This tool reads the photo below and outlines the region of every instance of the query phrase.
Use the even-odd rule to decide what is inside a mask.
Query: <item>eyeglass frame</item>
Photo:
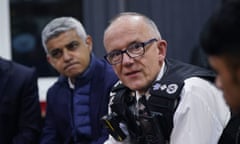
[[[159,41],[155,38],[153,38],[149,40],[144,42],[136,42],[133,44],[129,46],[124,50],[115,50],[105,55],[104,57],[107,61],[109,64],[114,65],[115,65],[122,62],[123,58],[123,54],[125,53],[131,58],[135,58],[141,56],[145,54],[145,46],[152,43],[152,42]],[[133,55],[131,52],[130,54],[128,50],[133,48],[135,48],[130,46],[134,46],[133,45],[135,44],[135,47],[137,43],[140,46],[137,48],[142,48],[142,53],[138,55],[139,54],[134,54],[136,56],[130,56]],[[119,53],[121,57],[120,57],[118,61],[114,63],[112,62],[111,61],[109,58],[110,55],[113,54],[117,54],[115,53]]]

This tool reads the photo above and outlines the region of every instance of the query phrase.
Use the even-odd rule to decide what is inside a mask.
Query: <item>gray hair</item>
[[[49,22],[45,27],[42,32],[42,44],[46,53],[48,53],[47,46],[46,48],[46,43],[51,39],[58,36],[63,33],[70,30],[76,30],[77,33],[84,42],[87,36],[86,32],[81,22],[76,19],[72,17],[59,17],[61,18],[56,18]]]

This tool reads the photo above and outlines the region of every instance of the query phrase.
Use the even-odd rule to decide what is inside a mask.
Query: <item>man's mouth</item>
[[[125,73],[125,76],[133,76],[140,72],[141,71],[133,71]]]
[[[72,63],[67,65],[64,67],[64,70],[66,70],[74,66],[75,64],[76,66],[76,63]]]

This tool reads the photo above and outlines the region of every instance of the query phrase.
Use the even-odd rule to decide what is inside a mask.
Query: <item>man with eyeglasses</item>
[[[47,105],[45,123],[41,140],[41,144],[102,144],[107,138],[108,134],[100,121],[101,117],[106,114],[108,110],[107,105],[109,101],[109,95],[110,90],[117,80],[117,78],[109,64],[103,59],[101,60],[96,58],[92,52],[92,46],[93,44],[91,36],[87,35],[84,28],[80,22],[74,18],[70,17],[62,17],[58,18],[55,18],[46,25],[42,32],[42,41],[48,62],[60,73],[58,80],[50,87],[47,93]]]
[[[225,103],[220,90],[217,89],[212,82],[216,76],[212,72],[205,69],[170,59],[166,59],[167,42],[161,38],[160,32],[155,24],[152,20],[145,16],[137,13],[126,12],[120,14],[111,21],[104,34],[104,45],[107,52],[105,57],[112,66],[120,81],[115,85],[110,94],[111,98],[109,105],[109,114],[104,116],[102,119],[111,134],[105,144],[131,143],[136,144],[161,144],[165,143],[176,144],[216,144],[222,133],[222,132],[230,117],[229,109]]]

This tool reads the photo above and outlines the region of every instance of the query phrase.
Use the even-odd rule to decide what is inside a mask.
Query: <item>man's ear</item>
[[[50,56],[50,55],[47,54],[46,57],[49,64],[53,67],[54,67],[52,60]]]
[[[158,43],[159,54],[162,60],[163,59],[166,57],[167,47],[167,42],[164,40],[158,40],[158,41],[157,45]]]
[[[92,51],[93,44],[92,39],[93,38],[89,35],[88,35],[85,42],[90,51]]]

